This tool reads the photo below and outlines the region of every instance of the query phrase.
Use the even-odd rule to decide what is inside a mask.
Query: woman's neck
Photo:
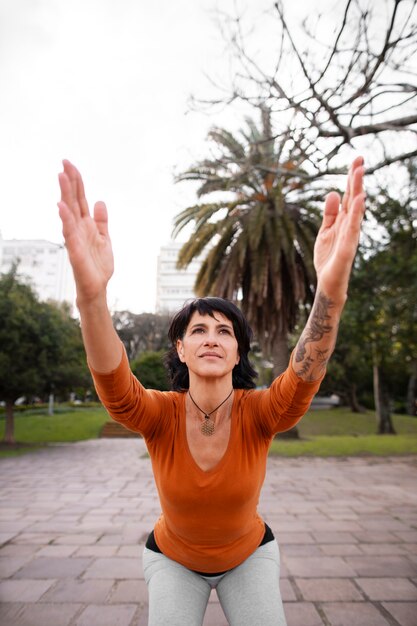
[[[220,379],[216,378],[211,379],[211,378],[190,377],[190,381],[189,390],[192,397],[203,410],[208,412],[214,408],[228,396],[233,388],[232,377],[227,377]]]

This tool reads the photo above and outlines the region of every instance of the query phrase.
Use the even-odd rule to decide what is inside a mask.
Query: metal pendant
[[[205,416],[204,421],[201,425],[201,433],[205,436],[211,436],[214,434],[215,430],[215,425],[214,421],[209,418],[209,416]]]

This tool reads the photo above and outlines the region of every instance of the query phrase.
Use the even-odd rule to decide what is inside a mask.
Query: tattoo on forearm
[[[313,344],[322,340],[327,335],[331,334],[334,329],[334,324],[330,323],[332,318],[330,311],[334,305],[332,301],[321,293],[319,293],[315,303],[307,326],[300,337],[295,354],[295,362],[301,365],[296,374],[302,377],[307,377],[311,380],[318,378],[324,371],[331,353],[331,349],[325,345],[308,347],[308,344]]]
[[[306,376],[308,373],[313,364],[313,359],[310,357],[306,357],[301,368],[297,373],[300,376]]]

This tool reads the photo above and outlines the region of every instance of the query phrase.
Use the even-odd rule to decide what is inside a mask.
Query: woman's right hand
[[[97,202],[94,207],[94,217],[91,217],[84,190],[82,178],[75,166],[65,159],[63,163],[64,171],[59,174],[59,182],[61,190],[61,200],[58,204],[60,217],[63,225],[63,234],[71,265],[73,270],[77,292],[77,304],[87,304],[105,296],[107,284],[113,274],[114,266],[112,247],[108,231],[108,219],[106,205],[102,202]]]

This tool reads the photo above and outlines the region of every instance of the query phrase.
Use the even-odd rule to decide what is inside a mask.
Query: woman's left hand
[[[364,170],[362,157],[358,157],[353,161],[348,175],[347,188],[342,200],[337,192],[330,192],[326,198],[322,224],[317,237],[314,250],[314,263],[318,280],[317,290],[323,293],[336,304],[344,304],[347,296],[348,284],[352,266],[358,246],[362,221],[365,209],[365,194],[363,190],[363,182]]]

